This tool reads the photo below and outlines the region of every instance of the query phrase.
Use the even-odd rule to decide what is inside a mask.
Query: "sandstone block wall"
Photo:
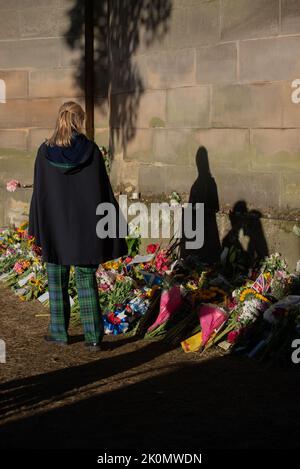
[[[0,79],[5,85],[5,102],[0,102],[0,226],[19,222],[26,217],[31,193],[30,189],[17,190],[14,194],[7,193],[5,186],[6,181],[15,178],[26,184],[32,183],[33,166],[37,148],[52,132],[59,106],[66,100],[75,99],[84,106],[84,2],[73,0],[0,0]],[[101,134],[101,141],[108,142],[107,117],[103,118],[96,109],[96,139]]]
[[[300,104],[292,102],[293,81],[300,77],[300,1],[294,0],[172,0],[170,14],[165,22],[166,32],[159,41],[146,47],[142,39],[130,59],[126,55],[128,46],[120,44],[118,49],[112,48],[112,70],[138,69],[132,80],[119,80],[111,86],[111,135],[115,150],[114,182],[121,187],[129,183],[143,193],[169,193],[174,190],[188,193],[197,175],[195,157],[199,147],[204,146],[207,150],[211,171],[216,181],[221,205],[231,206],[242,198],[252,207],[279,216],[299,209],[300,155],[299,137],[300,123]],[[121,110],[130,113],[133,106],[135,114],[125,121]],[[128,19],[124,17],[124,25],[128,28]]]
[[[95,1],[94,107],[95,115],[95,136],[97,143],[106,145],[110,142],[114,158],[111,176],[115,188],[124,189],[129,186],[147,196],[151,195],[159,199],[175,191],[187,195],[197,176],[195,160],[198,149],[205,146],[211,171],[216,181],[221,208],[231,208],[238,200],[244,200],[249,208],[260,210],[280,231],[266,230],[271,247],[277,238],[291,259],[300,257],[299,241],[290,229],[299,215],[300,179],[300,104],[297,89],[300,85],[300,2],[296,0],[165,0],[161,2],[149,2],[145,0],[112,0],[108,3]],[[0,0],[0,123],[0,226],[19,222],[26,217],[31,191],[25,188],[10,195],[5,189],[5,182],[12,177],[31,184],[33,164],[37,146],[52,132],[58,107],[65,99],[77,99],[84,107],[84,0]],[[286,225],[279,222],[286,218],[291,219]],[[6,95],[3,103],[3,83]]]

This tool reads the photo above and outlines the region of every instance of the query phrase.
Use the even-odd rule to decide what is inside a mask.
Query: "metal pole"
[[[87,135],[90,139],[94,140],[94,0],[85,0],[85,98],[86,120],[86,131]]]

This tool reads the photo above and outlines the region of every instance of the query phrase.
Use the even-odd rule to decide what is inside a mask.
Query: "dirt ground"
[[[47,311],[39,302],[22,302],[4,285],[0,283],[0,337],[7,342],[7,363],[0,365],[0,448],[31,448],[158,449],[267,448],[295,448],[300,446],[299,365],[286,369],[272,367],[242,358],[226,355],[214,350],[205,354],[184,354],[180,348],[172,349],[156,341],[135,340],[125,336],[105,337],[102,352],[90,352],[85,350],[80,326],[71,329],[72,343],[67,347],[44,343],[42,338],[46,331],[48,322]]]

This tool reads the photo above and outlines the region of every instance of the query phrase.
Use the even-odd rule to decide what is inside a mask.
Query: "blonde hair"
[[[82,108],[79,104],[73,101],[68,101],[63,104],[59,109],[58,115],[54,132],[50,138],[46,140],[46,145],[52,145],[67,146],[71,145],[72,132],[75,131],[79,133],[85,133],[84,126],[85,113]]]

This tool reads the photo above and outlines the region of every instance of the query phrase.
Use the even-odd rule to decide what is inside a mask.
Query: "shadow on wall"
[[[204,245],[199,249],[186,249],[186,243],[187,239],[183,236],[181,243],[181,256],[186,257],[190,255],[197,258],[203,262],[212,263],[219,261],[221,252],[221,246],[217,224],[216,215],[219,210],[219,202],[217,186],[215,180],[210,171],[207,148],[200,146],[196,155],[196,164],[198,171],[198,175],[190,190],[189,203],[193,205],[192,225],[192,229],[196,230],[196,203],[204,203]],[[183,233],[186,231],[183,229]]]
[[[247,203],[241,200],[236,202],[229,214],[229,219],[231,224],[231,228],[224,238],[221,245],[218,229],[216,215],[219,210],[219,202],[217,185],[210,169],[207,149],[201,145],[198,150],[196,156],[196,164],[198,171],[198,175],[190,190],[189,201],[193,206],[193,213],[192,220],[183,221],[186,223],[192,223],[192,230],[196,230],[196,215],[195,204],[200,203],[204,203],[204,245],[199,249],[186,249],[186,239],[183,235],[181,243],[181,253],[182,257],[193,256],[204,262],[211,264],[222,260],[227,266],[229,270],[235,263],[239,263],[239,267],[246,270],[259,264],[264,257],[269,255],[269,251],[261,222],[261,213],[257,210],[248,210]],[[241,242],[241,237],[248,238],[248,244],[244,248]]]
[[[119,142],[124,147],[134,136],[140,100],[145,88],[138,66],[134,62],[133,57],[140,45],[148,49],[154,40],[160,41],[168,31],[172,7],[172,0],[104,0],[93,2],[94,32],[94,95],[102,99],[95,100],[95,105],[104,116],[106,114],[107,104],[113,93],[127,91],[119,99],[115,99],[110,103],[111,109],[111,115],[116,123],[111,130],[111,140],[113,148],[115,142]],[[70,27],[65,33],[66,44],[71,49],[79,52],[75,74],[76,81],[81,89],[85,90],[85,71],[87,51],[82,39],[84,35],[85,25],[85,2],[77,0],[68,13],[70,20]],[[91,23],[86,26],[91,29]]]
[[[233,209],[229,212],[229,217],[231,225],[231,229],[224,238],[222,242],[222,251],[229,261],[230,256],[234,256],[234,261],[238,262],[245,270],[258,265],[265,257],[269,255],[269,250],[262,226],[261,219],[262,214],[257,210],[248,210],[247,203],[242,200],[235,202]],[[240,240],[241,235],[248,238],[248,245],[244,248]],[[233,265],[233,262],[227,262],[227,264]]]

